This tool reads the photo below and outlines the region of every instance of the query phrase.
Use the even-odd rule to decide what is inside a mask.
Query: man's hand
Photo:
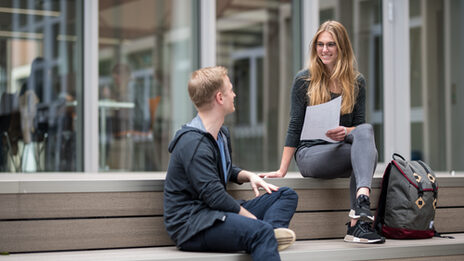
[[[279,188],[276,186],[266,182],[260,177],[254,173],[250,172],[251,171],[242,170],[238,175],[237,181],[242,183],[246,182],[250,182],[251,185],[257,198],[259,195],[259,189],[260,187],[264,189],[267,193],[271,194],[273,191],[277,191]]]
[[[339,127],[329,130],[326,132],[326,136],[336,141],[340,141],[344,140],[345,136],[348,134],[347,130],[348,129],[342,126],[339,126]]]
[[[240,206],[240,210],[238,214],[252,219],[257,219],[255,215],[254,215],[243,207],[244,206]]]
[[[255,193],[255,196],[258,197],[259,195],[259,187],[263,188],[266,192],[270,194],[274,191],[277,191],[279,188],[276,186],[272,184],[265,182],[262,178],[255,174],[251,174],[253,175],[250,175],[250,183]]]
[[[264,173],[258,174],[259,177],[264,178],[281,178],[285,177],[286,173],[280,171],[280,170],[276,170],[278,171]]]

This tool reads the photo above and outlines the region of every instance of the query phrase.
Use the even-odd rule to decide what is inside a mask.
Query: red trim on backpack
[[[422,239],[429,238],[433,237],[435,233],[433,229],[429,230],[416,230],[397,228],[393,228],[383,225],[382,228],[382,233],[385,237],[395,239],[404,239],[413,238]]]
[[[395,166],[400,172],[409,182],[412,185],[417,189],[419,188],[418,185],[417,185],[409,179],[395,160],[392,160],[392,162]],[[428,189],[423,189],[423,191],[434,191],[433,188],[426,188]],[[438,192],[438,188],[437,186],[437,190]]]

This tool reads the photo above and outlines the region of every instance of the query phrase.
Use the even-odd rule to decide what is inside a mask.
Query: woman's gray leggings
[[[329,179],[347,177],[351,177],[350,188],[351,208],[354,209],[354,205],[356,198],[356,193],[359,188],[364,187],[371,188],[371,183],[377,162],[377,150],[375,144],[373,128],[370,124],[361,124],[348,134],[342,142],[338,143],[332,143],[300,148],[296,154],[296,163],[302,175],[306,177]]]

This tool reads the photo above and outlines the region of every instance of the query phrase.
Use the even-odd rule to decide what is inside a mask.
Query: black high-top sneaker
[[[344,239],[344,241],[348,242],[359,243],[383,243],[385,242],[385,238],[381,236],[373,229],[372,224],[373,223],[362,221],[363,220],[358,220],[355,226],[351,227],[350,222],[347,223],[347,234]]]

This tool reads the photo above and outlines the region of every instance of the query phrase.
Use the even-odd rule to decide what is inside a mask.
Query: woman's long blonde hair
[[[351,113],[353,109],[358,90],[358,88],[355,83],[359,73],[356,68],[356,61],[348,35],[346,30],[341,23],[334,21],[326,21],[320,26],[311,43],[309,69],[309,76],[310,84],[307,93],[311,105],[315,105],[327,102],[331,99],[329,84],[330,80],[337,79],[341,86],[342,103],[341,108],[341,114]],[[320,33],[327,32],[331,34],[336,44],[338,51],[338,55],[334,69],[330,73],[317,54],[317,43]]]

